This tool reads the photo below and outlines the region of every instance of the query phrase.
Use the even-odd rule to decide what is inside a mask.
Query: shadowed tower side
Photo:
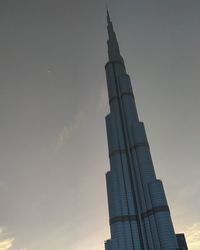
[[[151,157],[149,146],[145,131],[144,124],[139,121],[137,110],[129,76],[126,72],[124,61],[121,55],[116,35],[109,14],[107,10],[108,34],[109,38],[107,42],[108,46],[108,52],[109,62],[105,65],[110,108],[110,113],[106,118],[106,123],[109,153],[110,163],[110,170],[106,175],[107,190],[109,211],[111,238],[105,242],[105,250],[166,250],[185,249],[179,248],[173,226],[168,205],[162,183],[156,177]]]

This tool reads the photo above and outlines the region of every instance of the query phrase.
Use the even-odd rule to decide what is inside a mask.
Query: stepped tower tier
[[[116,35],[108,12],[107,11],[108,33],[109,38],[107,42],[108,46],[108,54],[109,60],[105,67],[110,108],[110,112],[106,118],[106,124],[110,163],[110,170],[106,175],[107,190],[109,213],[111,239],[105,242],[105,250],[174,250],[179,249],[171,218],[169,209],[165,194],[161,180],[158,180],[155,173],[144,125],[139,119],[136,106],[130,78],[127,73],[123,58],[121,55]]]

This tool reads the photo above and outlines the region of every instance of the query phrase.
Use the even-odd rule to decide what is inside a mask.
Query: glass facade
[[[105,242],[105,250],[174,250],[179,249],[171,218],[170,213],[163,186],[162,181],[157,179],[155,173],[144,125],[139,119],[136,106],[130,78],[127,73],[123,58],[122,58],[114,29],[108,12],[108,52],[109,60],[105,67],[110,108],[110,112],[106,118],[106,124],[110,163],[110,170],[106,175],[107,191],[109,212],[111,239]]]

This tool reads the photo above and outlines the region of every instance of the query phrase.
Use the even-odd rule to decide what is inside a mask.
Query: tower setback
[[[115,32],[108,12],[107,14],[108,28],[108,50],[109,62],[105,65],[110,108],[110,113],[106,118],[106,123],[109,153],[110,163],[110,170],[106,175],[107,191],[108,199],[111,239],[105,242],[105,250],[182,250],[187,249],[178,245],[172,222],[168,205],[162,183],[162,181],[157,179],[151,157],[150,150],[145,130],[144,125],[139,119],[129,76],[126,71],[124,61],[121,55]]]

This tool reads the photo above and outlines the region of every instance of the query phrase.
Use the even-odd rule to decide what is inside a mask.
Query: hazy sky
[[[100,250],[104,249],[103,243],[109,236],[107,201],[105,185],[105,173],[109,168],[104,116],[109,112],[104,67],[107,60],[105,4],[102,0],[0,0],[0,204],[0,250]],[[200,250],[200,97],[200,30],[200,0],[109,0],[109,7],[122,52],[132,81],[140,118],[145,123],[157,176],[163,180],[176,231],[186,233],[190,250]]]

